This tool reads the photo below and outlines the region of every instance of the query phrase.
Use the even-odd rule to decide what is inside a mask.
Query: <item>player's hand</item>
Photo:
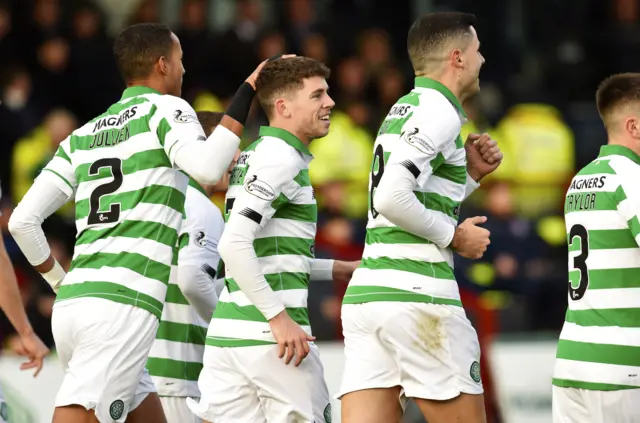
[[[345,261],[335,260],[332,270],[332,277],[334,282],[339,283],[348,283],[352,277],[353,273],[359,266],[361,262],[360,260],[356,261]]]
[[[484,133],[482,134],[470,134],[465,143],[465,148],[467,160],[467,169],[469,174],[475,181],[479,181],[483,177],[492,172],[499,166],[503,159],[503,155],[495,140],[491,139],[490,134]]]
[[[284,358],[286,353],[285,364],[289,364],[295,355],[296,356],[295,367],[299,366],[310,351],[309,342],[315,340],[315,337],[309,335],[295,322],[291,319],[285,309],[283,311],[271,319],[269,322],[273,334],[278,344],[278,358]]]
[[[265,60],[259,64],[257,68],[254,71],[246,80],[246,82],[250,84],[255,91],[256,89],[256,81],[258,76],[260,72],[267,62],[277,59],[284,59],[293,57],[297,56],[294,54],[285,54],[287,55],[278,56]]]
[[[471,259],[478,259],[482,257],[487,248],[490,243],[490,232],[486,229],[475,225],[486,223],[487,218],[483,216],[479,217],[478,216],[467,219],[456,228],[451,245],[461,256]]]
[[[35,333],[32,332],[24,335],[20,335],[19,340],[14,347],[14,352],[21,356],[25,357],[29,360],[21,364],[20,369],[22,370],[35,369],[34,376],[35,378],[42,369],[44,357],[48,355],[50,351]]]

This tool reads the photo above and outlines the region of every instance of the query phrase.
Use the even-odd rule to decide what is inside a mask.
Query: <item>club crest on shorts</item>
[[[470,369],[470,376],[476,383],[480,383],[481,379],[480,372],[480,365],[478,361],[474,361],[471,366]]]
[[[331,412],[332,410],[330,402],[325,408],[323,414],[325,421],[325,423],[332,423],[332,414]]]
[[[124,410],[124,404],[122,400],[115,400],[115,401],[111,403],[109,410],[110,416],[113,420],[117,420],[122,417]]]

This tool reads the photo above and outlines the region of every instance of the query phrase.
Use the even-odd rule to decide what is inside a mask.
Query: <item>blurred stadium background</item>
[[[372,146],[379,123],[396,99],[412,87],[413,78],[405,47],[407,29],[420,13],[455,9],[478,15],[477,28],[486,62],[481,74],[482,92],[464,105],[471,119],[464,132],[489,131],[505,153],[504,163],[463,208],[462,217],[480,213],[488,216],[493,243],[482,261],[457,261],[457,274],[467,312],[476,326],[483,346],[483,370],[489,423],[550,423],[550,385],[556,336],[561,328],[566,302],[566,246],[561,204],[565,189],[574,171],[592,159],[606,140],[593,100],[598,81],[610,73],[639,70],[640,53],[640,0],[107,0],[0,0],[0,177],[3,193],[0,229],[14,263],[25,303],[39,336],[53,348],[50,320],[54,297],[47,284],[33,272],[6,230],[9,215],[58,145],[79,123],[93,118],[118,99],[123,88],[111,54],[112,39],[125,24],[164,21],[176,32],[182,43],[186,71],[182,95],[198,110],[222,111],[235,90],[260,61],[277,53],[290,52],[319,59],[331,67],[331,94],[337,103],[329,136],[314,142],[310,148],[316,157],[310,168],[320,207],[316,255],[345,260],[359,259],[363,247],[367,202],[367,188]],[[309,306],[314,333],[323,344],[329,385],[340,377],[340,301],[346,287],[329,283],[311,285]],[[44,391],[55,391],[56,375],[35,380],[10,369],[15,360],[8,352],[0,360],[0,377],[14,403],[15,421],[40,423],[48,420],[35,411]],[[65,267],[70,264],[74,235],[72,209],[66,207],[44,223],[55,256]],[[258,106],[253,108],[244,141],[253,140],[265,118]],[[15,336],[6,318],[0,314],[0,342],[9,352]],[[423,422],[409,408],[405,422]],[[222,195],[211,200],[221,205]]]

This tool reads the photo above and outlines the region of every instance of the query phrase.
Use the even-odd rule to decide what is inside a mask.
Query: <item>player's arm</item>
[[[173,104],[163,104],[161,113],[154,121],[155,127],[172,164],[175,164],[200,183],[206,185],[212,185],[219,181],[227,170],[234,157],[239,145],[244,125],[248,115],[255,92],[255,79],[266,62],[261,63],[251,76],[242,84],[234,96],[223,118],[208,138],[204,134],[195,112],[187,102],[176,97],[165,96]],[[193,142],[203,140],[207,142]]]
[[[222,226],[215,228],[208,224],[204,218],[205,222],[191,222],[196,224],[185,228],[181,238],[178,262],[177,283],[182,293],[190,304],[205,321],[210,320],[218,300],[216,285],[217,271],[220,261],[220,256],[218,252],[218,241],[221,235]],[[197,240],[199,234],[205,235],[203,239]]]
[[[44,233],[42,229],[42,224],[45,219],[55,212],[74,196],[77,185],[69,154],[69,138],[61,143],[56,154],[43,170],[13,212],[9,222],[9,229],[14,239],[29,262],[55,290],[56,292],[66,273],[52,255]]]
[[[342,283],[348,283],[355,269],[360,265],[360,261],[347,261],[328,259],[321,259],[313,258],[311,262],[310,281],[330,281]]]
[[[230,273],[241,290],[255,307],[262,313],[269,322],[272,333],[279,346],[279,357],[284,358],[286,353],[285,363],[289,365],[295,353],[297,357],[294,365],[298,366],[310,351],[308,342],[316,339],[308,334],[287,315],[283,301],[270,287],[263,273],[253,245],[258,233],[279,208],[288,202],[286,195],[291,195],[292,182],[299,169],[287,165],[286,161],[287,150],[282,152],[270,150],[268,155],[254,153],[250,169],[245,178],[244,189],[239,189],[218,247],[221,257]],[[276,156],[280,160],[272,160]]]
[[[428,240],[443,248],[451,244],[456,226],[444,216],[427,208],[419,201],[414,192],[417,187],[429,179],[433,173],[432,163],[445,147],[455,139],[459,124],[454,121],[455,116],[438,113],[434,113],[424,117],[413,117],[406,122],[403,128],[403,134],[386,164],[373,198],[373,206],[377,212],[396,225],[412,233]]]

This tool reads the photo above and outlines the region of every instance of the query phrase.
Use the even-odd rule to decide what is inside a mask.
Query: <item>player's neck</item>
[[[640,156],[640,144],[637,139],[633,139],[618,137],[609,137],[608,144],[611,145],[617,145],[625,147],[629,149],[635,153]]]
[[[284,122],[279,120],[274,120],[269,123],[269,126],[285,130],[292,134],[300,140],[303,144],[308,145],[310,144],[311,140],[297,129],[288,124],[288,121]]]
[[[416,76],[428,78],[439,82],[451,91],[461,104],[464,102],[465,98],[462,98],[462,89],[459,85],[457,76],[449,72],[439,72],[441,73],[420,74]]]
[[[143,79],[139,80],[133,80],[127,82],[127,88],[134,87],[145,87],[153,89],[163,94],[167,93],[166,89],[162,83],[151,79]]]

